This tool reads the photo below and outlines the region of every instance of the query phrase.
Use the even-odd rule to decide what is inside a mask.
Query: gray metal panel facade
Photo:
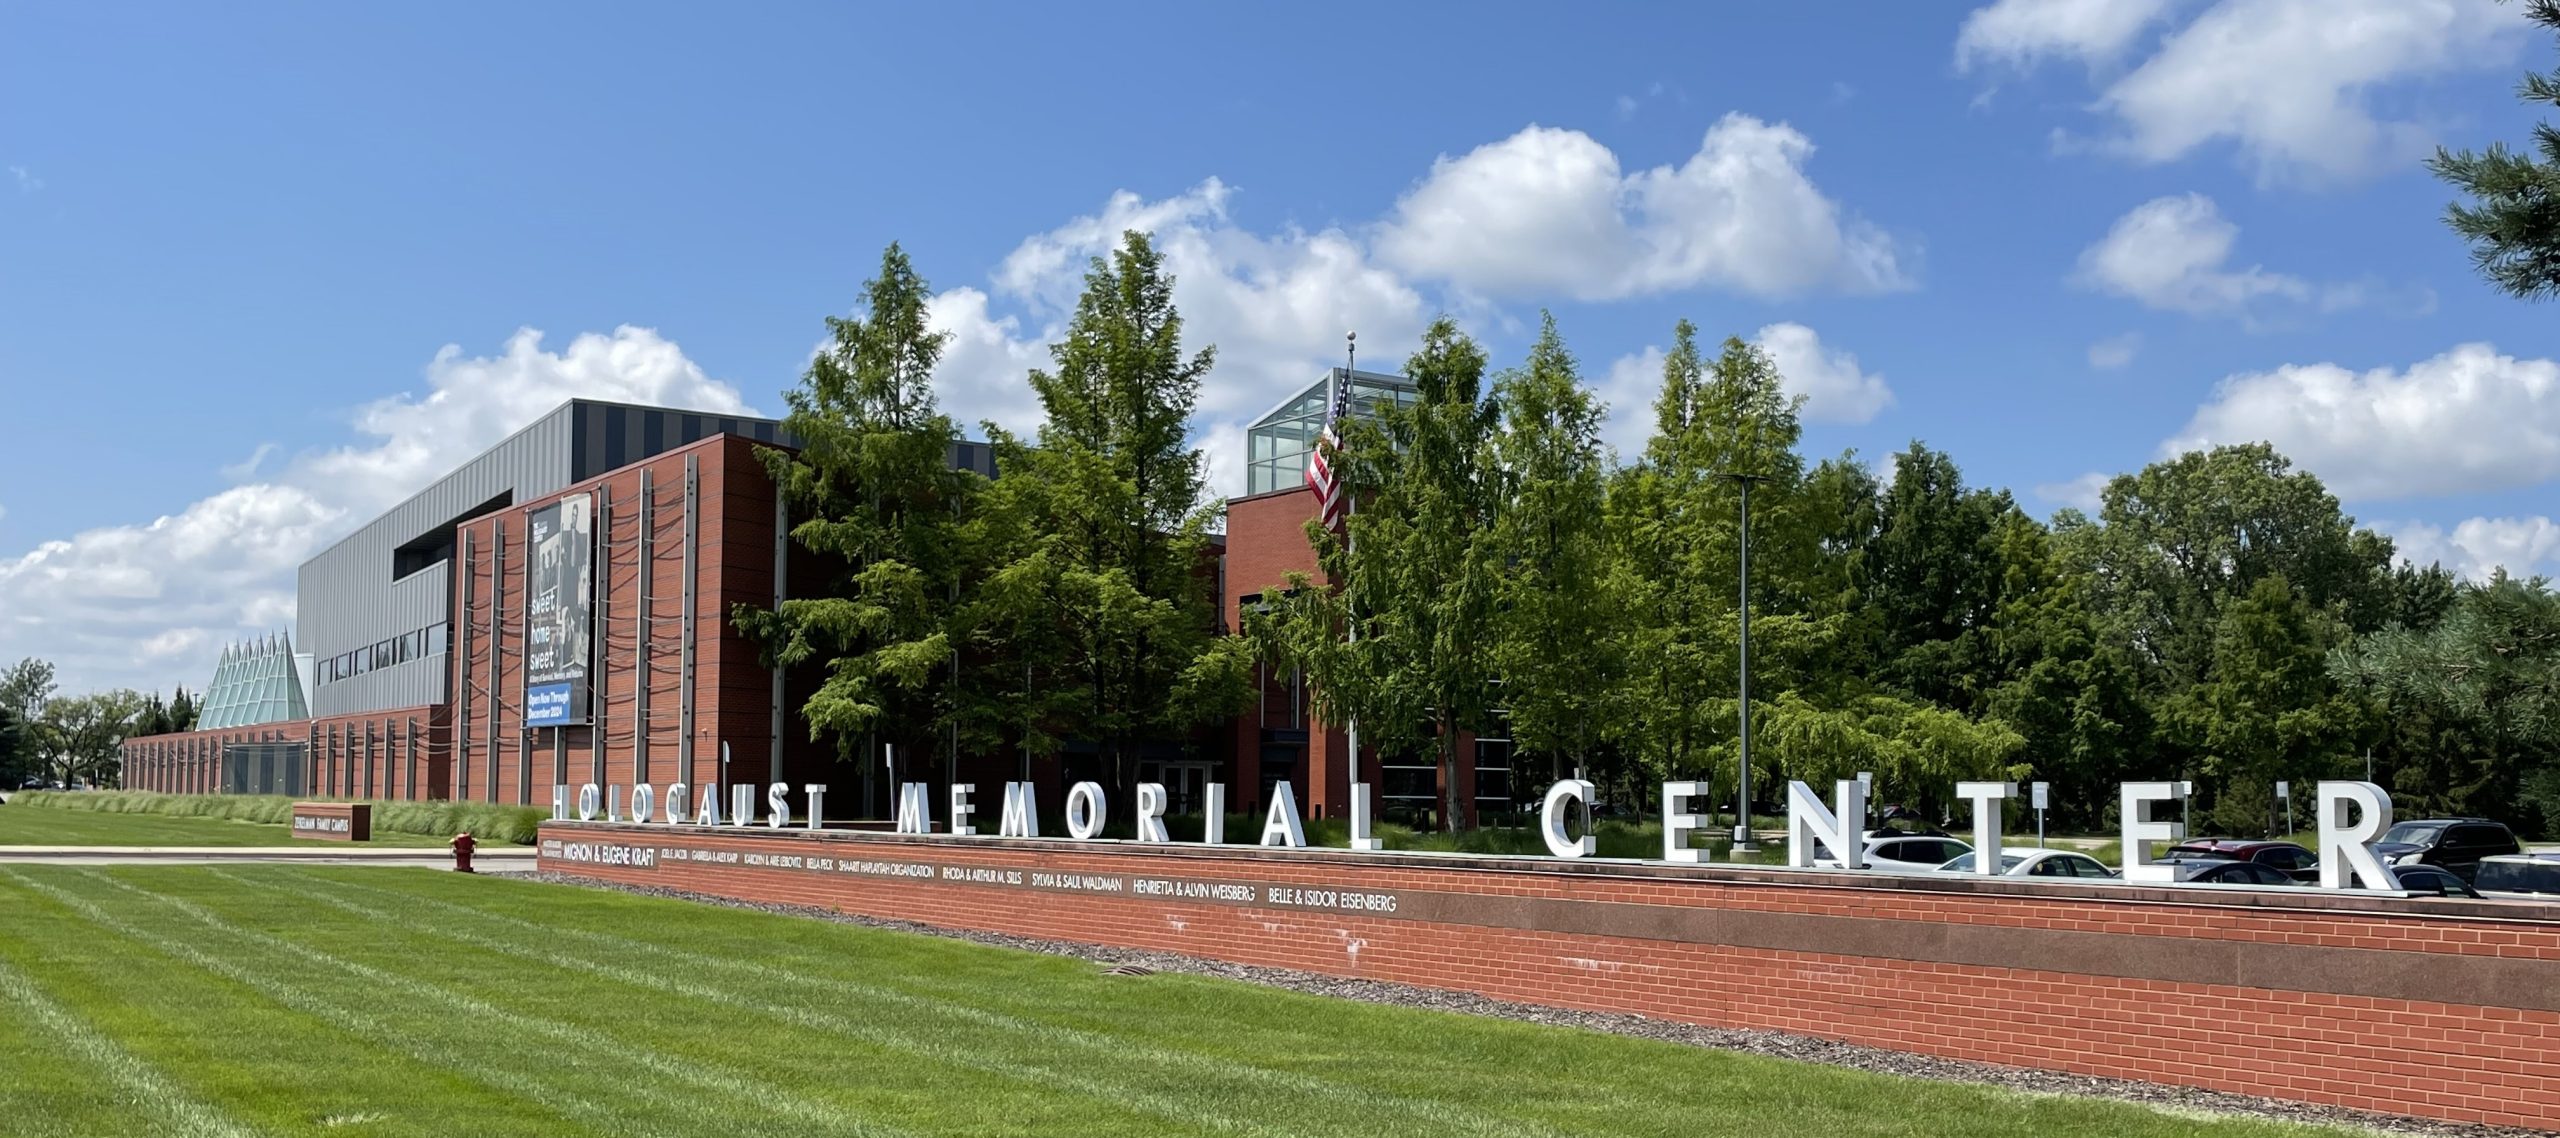
[[[517,505],[714,434],[727,432],[771,440],[780,438],[778,423],[768,420],[571,400],[343,539],[302,566],[297,577],[299,646],[314,656],[316,676],[308,692],[312,715],[324,717],[446,702],[449,656],[441,651],[347,678],[328,679],[329,664],[341,655],[432,626],[450,626],[454,588],[448,561],[431,564],[395,580],[395,550],[433,534],[494,499]]]

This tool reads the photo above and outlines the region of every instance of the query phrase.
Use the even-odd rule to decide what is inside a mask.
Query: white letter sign
[[[1099,835],[1104,828],[1106,816],[1104,789],[1098,783],[1088,781],[1077,783],[1071,788],[1066,801],[1066,822],[1070,837],[1079,840],[1089,840]]]
[[[1039,834],[1035,785],[1029,782],[1010,782],[1006,784],[998,836],[1010,837],[1037,838]]]
[[[1351,788],[1351,808],[1349,848],[1356,851],[1374,851],[1383,849],[1383,841],[1373,836],[1372,788],[1369,784],[1355,782]]]
[[[1136,840],[1149,843],[1164,843],[1170,840],[1162,821],[1168,800],[1166,789],[1161,783],[1139,783],[1136,789],[1137,799]]]
[[[900,785],[900,796],[895,819],[895,832],[903,834],[930,834],[930,811],[929,784],[921,782],[908,782]]]
[[[1205,785],[1203,845],[1219,845],[1224,843],[1225,801],[1225,787],[1223,783],[1209,783]]]
[[[1274,783],[1273,797],[1259,844],[1267,846],[1305,847],[1306,842],[1291,783],[1284,779]]]
[[[1788,865],[1797,868],[1812,868],[1817,857],[1817,843],[1833,849],[1842,868],[1863,869],[1863,834],[1855,831],[1866,815],[1864,784],[1854,780],[1838,780],[1835,784],[1836,814],[1825,806],[1805,783],[1791,780],[1788,789]]]
[[[1709,824],[1704,816],[1687,812],[1689,799],[1707,797],[1712,790],[1706,782],[1668,782],[1663,785],[1663,861],[1680,864],[1698,864],[1704,861],[1704,851],[1689,846],[1691,834]]]
[[[2391,826],[2394,813],[2389,795],[2381,786],[2365,782],[2324,782],[2317,783],[2317,817],[2320,847],[2319,859],[2320,888],[2332,890],[2351,888],[2350,873],[2361,878],[2366,888],[2392,890],[2402,888],[2393,869],[2382,862],[2368,844]],[[2351,823],[2350,813],[2358,815]]]
[[[2186,836],[2183,822],[2153,820],[2149,815],[2148,804],[2156,802],[2172,803],[2184,800],[2191,784],[2180,782],[2136,782],[2121,784],[2120,811],[2122,875],[2128,882],[2175,883],[2177,871],[2174,866],[2150,863],[2149,843],[2156,840],[2174,842]]]
[[[1974,824],[1976,872],[1985,875],[1998,875],[2003,872],[2001,851],[2002,825],[2002,801],[2016,794],[2016,784],[2009,782],[1958,782],[1957,795],[1971,801]]]
[[[1596,850],[1596,842],[1590,832],[1590,799],[1595,789],[1592,783],[1577,778],[1556,781],[1546,794],[1541,810],[1541,835],[1550,852],[1556,857],[1567,858],[1588,856]],[[1584,832],[1578,840],[1568,836],[1564,814],[1567,800],[1576,801]]]
[[[954,835],[966,836],[975,835],[977,831],[971,820],[975,812],[971,799],[975,784],[955,783],[950,788],[950,817],[949,832]]]

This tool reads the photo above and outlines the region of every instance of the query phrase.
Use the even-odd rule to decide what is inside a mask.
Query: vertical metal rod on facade
[[[654,550],[653,516],[654,498],[652,471],[645,466],[640,473],[636,566],[635,623],[637,630],[634,653],[636,681],[634,695],[633,780],[635,784],[648,781],[649,697],[653,681],[651,662],[651,603]]]
[[[785,713],[785,670],[778,662],[770,671],[770,748],[767,782],[783,780]],[[789,531],[787,505],[781,485],[777,482],[774,518],[774,610],[778,614],[782,611],[787,595],[787,572]],[[722,778],[725,786],[728,775],[726,762],[727,750],[724,742]]]
[[[470,615],[476,577],[474,570],[473,529],[466,527],[462,529],[459,563],[462,579],[461,611],[457,620],[459,642],[452,674],[456,685],[457,710],[449,736],[452,753],[449,757],[457,782],[450,792],[455,800],[467,800],[469,791],[469,731],[472,720],[471,669],[472,625]]]
[[[501,759],[499,751],[503,702],[503,643],[502,624],[504,597],[505,535],[505,517],[503,513],[492,517],[492,535],[489,620],[487,635],[490,652],[487,719],[485,801],[492,803],[498,802],[498,781]]]
[[[609,587],[612,569],[611,487],[607,484],[597,487],[596,548],[601,551],[594,569],[595,610],[590,620],[595,630],[590,639],[590,700],[589,719],[591,763],[590,780],[600,786],[605,784],[608,694],[610,609]]]
[[[403,793],[405,799],[415,801],[421,797],[418,787],[417,736],[418,721],[413,717],[407,720],[406,740],[404,750],[404,763],[406,771]]]
[[[519,636],[521,641],[519,678],[520,706],[517,732],[518,754],[517,805],[529,805],[532,801],[532,775],[533,771],[532,740],[534,729],[524,721],[530,717],[530,701],[521,695],[529,682],[531,661],[528,623],[535,589],[534,571],[538,557],[534,547],[531,520],[528,514],[526,530],[526,546],[522,560],[519,600],[521,620]]]
[[[679,680],[679,735],[677,743],[678,779],[699,783],[694,761],[697,592],[699,520],[699,453],[687,453],[685,467],[681,598]]]

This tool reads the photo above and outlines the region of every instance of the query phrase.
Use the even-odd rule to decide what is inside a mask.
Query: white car
[[[1866,868],[1892,872],[1922,873],[1934,871],[1952,858],[1970,854],[1972,848],[1968,843],[1952,838],[1870,833],[1864,847],[1862,860]],[[1836,856],[1816,859],[1815,865],[1824,868],[1842,868]]]
[[[2004,848],[2001,853],[2001,876],[2094,879],[2109,879],[2118,876],[2093,857],[2074,851],[2027,847],[2023,848]],[[1941,873],[1975,873],[1975,854],[1968,852],[1934,868]]]

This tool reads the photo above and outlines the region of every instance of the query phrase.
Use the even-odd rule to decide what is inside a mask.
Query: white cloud
[[[1882,376],[1863,372],[1853,354],[1825,346],[1813,330],[1798,323],[1784,322],[1762,327],[1753,340],[1771,356],[1784,379],[1787,392],[1804,397],[1803,415],[1809,422],[1866,423],[1892,404],[1894,396]]]
[[[1882,376],[1862,371],[1854,355],[1825,345],[1814,330],[1791,321],[1764,326],[1752,339],[1778,367],[1786,393],[1804,398],[1801,415],[1810,422],[1859,423],[1870,421],[1895,401],[1892,391]],[[1598,381],[1594,390],[1609,407],[1602,429],[1602,442],[1616,449],[1623,462],[1639,458],[1654,429],[1654,404],[1661,391],[1664,350],[1655,345],[1616,359]],[[1718,346],[1702,343],[1701,352],[1713,355]]]
[[[976,436],[986,420],[1017,434],[1027,434],[1037,426],[1042,415],[1035,395],[1024,380],[1030,370],[1049,363],[1045,336],[1025,337],[1017,317],[991,315],[988,295],[976,288],[962,287],[939,292],[928,303],[928,322],[932,328],[950,335],[935,372],[936,395],[944,412],[951,415],[965,433]]]
[[[1956,47],[1956,65],[1961,72],[1980,64],[2028,65],[2048,57],[2066,57],[2096,66],[2119,59],[2142,31],[2166,14],[2170,0],[2001,0],[1971,13],[1960,30]]]
[[[2086,352],[2090,366],[2103,370],[2115,370],[2128,366],[2135,358],[2141,345],[2141,335],[2137,332],[2129,332],[2092,343]]]
[[[2101,508],[2104,489],[2114,476],[2099,472],[2088,472],[2064,481],[2037,485],[2033,490],[2038,498],[2058,505],[2074,508],[2093,515]]]
[[[987,417],[1018,430],[1037,426],[1040,409],[1020,379],[1031,368],[1048,364],[1047,346],[1060,336],[1092,257],[1108,255],[1128,229],[1151,232],[1173,278],[1187,346],[1217,345],[1216,364],[1201,393],[1195,434],[1209,452],[1209,490],[1228,497],[1243,492],[1242,431],[1251,419],[1340,363],[1345,331],[1360,332],[1363,369],[1400,371],[1432,308],[1409,282],[1375,263],[1358,239],[1339,229],[1258,234],[1235,223],[1227,212],[1234,190],[1213,177],[1181,195],[1154,202],[1126,192],[1113,195],[1099,211],[1023,241],[992,274],[998,292],[1021,302],[1046,323],[1033,333],[1015,318],[990,316],[988,295],[963,287],[935,297],[934,321],[956,333],[936,380],[946,409],[966,423]]]
[[[2107,82],[2090,108],[2111,122],[2094,146],[2145,163],[2172,162],[2211,144],[2228,144],[2260,181],[2332,182],[2403,166],[2425,153],[2434,134],[2422,116],[2391,118],[2377,112],[2377,103],[2405,104],[2402,86],[2428,77],[2508,64],[2527,22],[2520,6],[2484,0],[2218,0],[2171,33],[2139,65]],[[2163,4],[2005,0],[1974,12],[1958,35],[1958,62],[1993,58],[2023,64],[2057,56],[2098,63],[2122,53]]]
[[[2370,108],[2370,91],[2392,81],[2504,62],[2507,53],[2494,49],[2525,21],[2518,7],[2474,0],[2224,0],[2167,40],[2158,54],[2105,92],[2100,101],[2127,129],[2119,145],[2141,161],[2166,162],[2216,140],[2231,140],[2264,181],[2297,173],[2329,178],[2356,176],[2424,154],[2431,135],[2421,122],[2379,120]]]
[[[457,346],[439,351],[427,367],[425,392],[382,399],[357,410],[351,424],[359,441],[297,457],[264,480],[232,486],[148,523],[103,526],[0,560],[0,639],[18,653],[49,657],[61,668],[65,689],[204,683],[219,643],[281,624],[292,614],[295,569],[321,548],[572,395],[727,413],[748,411],[734,387],[709,378],[673,343],[646,329],[623,327],[609,335],[582,334],[558,352],[543,350],[540,332],[519,331],[496,357],[465,357]]]
[[[1730,113],[1708,130],[1697,152],[1681,164],[1625,174],[1615,153],[1580,131],[1534,126],[1458,157],[1440,157],[1428,175],[1403,197],[1376,237],[1379,260],[1415,275],[1444,281],[1469,294],[1497,298],[1559,292],[1583,300],[1607,300],[1709,286],[1771,297],[1825,290],[1872,292],[1908,288],[1908,249],[1822,194],[1803,170],[1814,149],[1810,139],[1788,126]]]
[[[240,462],[223,466],[219,472],[226,480],[241,481],[254,476],[258,470],[278,449],[278,445],[272,442],[263,442],[256,447],[249,456]]]
[[[2212,200],[2198,193],[2153,198],[2119,218],[2102,239],[2081,254],[2074,280],[2083,287],[2135,300],[2149,307],[2198,315],[2248,317],[2253,306],[2272,300],[2299,303],[2312,301],[2315,289],[2305,280],[2252,265],[2239,270],[2226,267],[2239,232],[2237,226],[2222,218]]]
[[[2502,355],[2485,342],[2463,345],[2399,371],[2383,367],[2357,374],[2334,364],[2295,365],[2229,377],[2180,432],[2161,446],[2164,457],[2219,444],[2266,441],[2323,478],[2341,497],[2372,501],[2528,486],[2560,476],[2560,363]]]
[[[2457,523],[2451,532],[2431,523],[2415,522],[2380,526],[2392,535],[2401,560],[2419,566],[2439,564],[2469,579],[2484,580],[2501,567],[2513,576],[2549,575],[2560,570],[2560,521],[2540,516],[2495,518],[2473,517]]]
[[[1621,462],[1632,462],[1641,457],[1655,426],[1654,404],[1661,391],[1664,349],[1649,346],[1642,351],[1622,357],[1613,362],[1596,386],[1596,395],[1607,405],[1601,433],[1603,443],[1615,450]]]
[[[20,194],[25,195],[36,193],[44,188],[45,182],[31,173],[26,167],[11,164],[8,169]]]

